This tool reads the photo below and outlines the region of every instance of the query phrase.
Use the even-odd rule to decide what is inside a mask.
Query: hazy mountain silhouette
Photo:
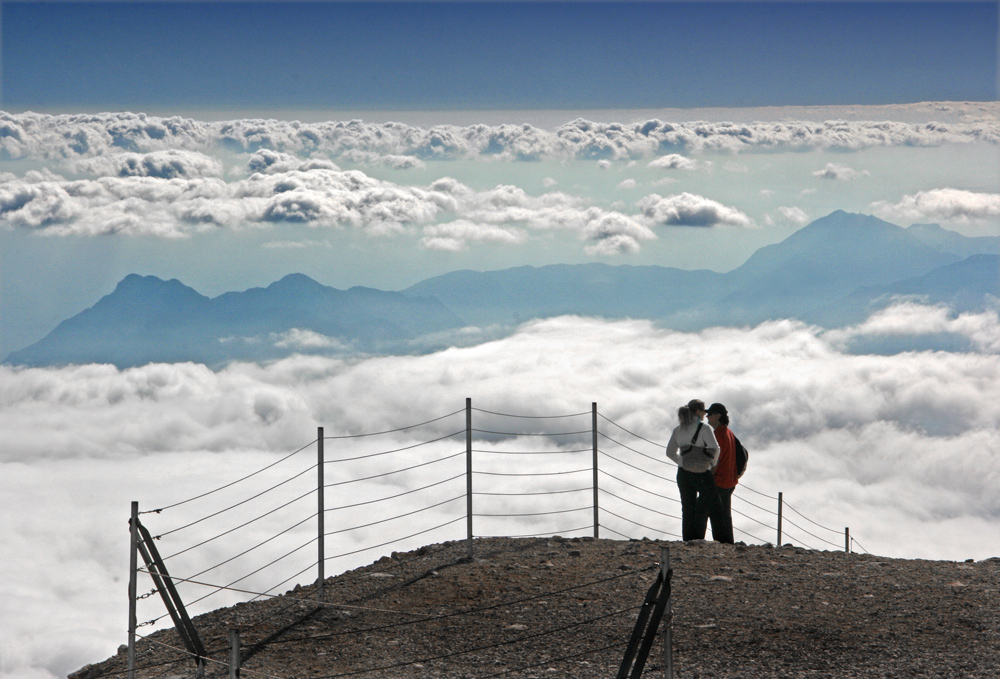
[[[302,351],[407,353],[447,347],[459,337],[452,332],[468,325],[496,327],[485,335],[463,335],[465,344],[502,333],[527,320],[567,314],[650,319],[679,330],[693,330],[715,325],[755,324],[772,318],[797,318],[829,327],[856,323],[900,297],[947,305],[956,312],[994,308],[1000,295],[1000,274],[995,240],[968,238],[933,225],[915,225],[906,230],[874,217],[837,211],[804,227],[781,242],[758,249],[743,265],[727,273],[648,266],[571,265],[527,266],[488,272],[458,271],[427,279],[399,293],[356,287],[345,291],[327,287],[302,274],[289,275],[269,286],[207,298],[178,281],[130,275],[96,305],[63,322],[41,341],[7,356],[8,363],[30,365],[106,362],[122,367],[154,362],[196,361],[215,366],[234,360],[265,361]]]
[[[463,321],[443,306],[440,301],[360,287],[344,291],[322,285],[302,274],[289,275],[265,288],[255,288],[242,292],[229,292],[211,300],[178,281],[132,274],[123,279],[112,293],[101,299],[96,305],[63,322],[39,342],[9,355],[6,362],[28,365],[50,365],[103,362],[125,367],[154,362],[191,361],[214,365],[234,360],[269,360],[304,349],[284,334],[292,330],[310,331],[326,338],[335,338],[358,351],[377,350],[382,343],[397,342],[464,325]]]

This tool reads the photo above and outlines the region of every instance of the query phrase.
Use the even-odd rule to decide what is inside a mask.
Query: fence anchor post
[[[466,480],[467,492],[466,496],[467,520],[467,556],[470,561],[473,559],[473,501],[472,496],[473,492],[472,469],[472,414],[471,397],[466,397]]]
[[[128,679],[135,679],[135,663],[136,659],[135,646],[137,619],[136,609],[138,553],[138,501],[131,501],[130,537],[130,565],[128,591],[129,600],[128,619],[128,650],[127,663]]]
[[[325,582],[325,521],[324,486],[324,468],[325,464],[324,451],[324,428],[319,426],[317,435],[318,445],[317,455],[318,459],[317,467],[318,473],[317,489],[318,503],[318,564],[317,603],[322,605]]]
[[[777,533],[777,542],[776,547],[780,548],[782,541],[782,524],[783,502],[783,495],[781,491],[778,494]]]
[[[597,403],[592,401],[592,439],[593,455],[592,459],[593,477],[593,519],[594,539],[599,538],[599,527],[598,470],[598,444],[597,421]]]
[[[845,552],[850,554],[851,550],[851,544],[850,531],[849,527],[845,527]]]
[[[240,637],[238,629],[230,629],[229,634],[230,653],[229,656],[229,675],[230,679],[239,679],[240,673]]]

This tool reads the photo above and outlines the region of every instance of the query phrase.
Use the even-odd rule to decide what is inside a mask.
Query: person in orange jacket
[[[714,403],[707,409],[707,422],[712,427],[720,449],[719,458],[714,470],[714,480],[724,510],[721,517],[711,516],[711,522],[713,538],[718,541],[730,543],[734,542],[731,503],[732,495],[738,482],[736,459],[736,446],[734,434],[728,427],[730,421],[726,407],[720,403]]]

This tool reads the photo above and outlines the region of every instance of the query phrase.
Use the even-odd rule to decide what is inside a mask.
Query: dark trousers
[[[684,541],[704,539],[708,520],[711,520],[714,540],[721,542],[734,543],[731,519],[727,520],[729,514],[725,509],[719,490],[715,484],[713,473],[709,471],[701,473],[691,472],[679,467],[677,477],[677,482],[682,504],[682,536]]]

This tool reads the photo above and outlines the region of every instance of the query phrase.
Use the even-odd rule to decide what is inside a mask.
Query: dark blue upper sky
[[[997,97],[997,2],[889,2],[867,3],[815,2],[472,3],[224,2],[54,3],[18,2],[2,4],[2,107],[8,110],[216,108],[347,109],[482,109],[629,108],[900,103],[939,100],[991,100]]]

